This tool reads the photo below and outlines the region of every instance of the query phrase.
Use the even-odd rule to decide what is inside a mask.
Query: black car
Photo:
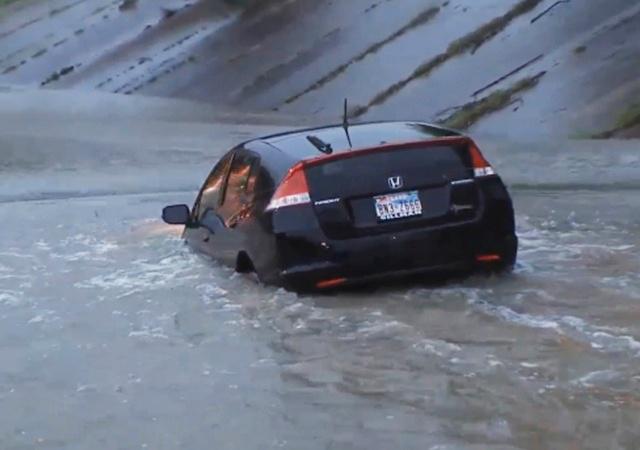
[[[186,205],[167,206],[162,217],[167,223],[185,225],[184,237],[191,246],[242,272],[255,272],[262,281],[295,290],[323,289],[412,274],[484,269],[509,270],[515,263],[517,248],[512,201],[503,183],[471,139],[454,131],[419,122],[371,122],[348,127],[332,126],[272,135],[242,143],[228,152],[215,166],[202,187],[191,212]]]

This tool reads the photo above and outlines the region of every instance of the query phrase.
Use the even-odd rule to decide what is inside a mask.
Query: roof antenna
[[[351,139],[349,132],[348,111],[348,100],[346,97],[344,100],[343,120],[342,125],[344,130],[347,137],[350,148],[354,148],[353,147]]]

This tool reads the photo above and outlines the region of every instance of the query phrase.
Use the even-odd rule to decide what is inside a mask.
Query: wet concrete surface
[[[637,99],[640,88],[638,77],[640,3],[635,0],[590,1],[508,0],[402,1],[355,0],[343,3],[326,0],[267,1],[257,12],[244,13],[218,1],[138,0],[135,8],[120,10],[118,1],[58,0],[14,5],[0,17],[0,83],[91,90],[204,100],[219,107],[231,107],[251,112],[277,110],[288,114],[317,116],[319,120],[338,115],[343,97],[349,97],[354,108],[368,106],[363,118],[409,118],[433,121],[446,119],[456,108],[510,87],[530,75],[546,72],[539,83],[489,112],[473,127],[474,131],[507,134],[518,139],[525,136],[585,137],[615,129],[621,115]],[[473,93],[537,57],[536,61],[474,97]],[[411,73],[437,60],[430,73],[414,77]],[[398,83],[403,85],[380,101],[375,99]],[[617,135],[627,137],[637,135],[635,126]],[[471,45],[460,52],[453,51],[464,41]],[[429,20],[418,20],[430,11]]]
[[[190,119],[175,123],[132,98],[127,109],[137,119],[101,120],[107,108],[77,123],[60,110],[40,111],[29,124],[17,125],[20,115],[0,110],[1,197],[0,202],[0,401],[0,447],[7,450],[39,448],[258,449],[539,449],[543,448],[636,449],[639,438],[640,277],[639,161],[632,141],[592,142],[512,142],[481,135],[482,147],[509,184],[516,206],[521,249],[517,268],[511,276],[462,278],[442,285],[416,282],[331,295],[301,296],[258,284],[193,253],[181,242],[178,229],[161,224],[158,215],[164,204],[193,201],[197,187],[217,157],[237,139],[277,129],[283,125],[207,124],[208,110],[192,109]],[[536,153],[540,167],[530,165]]]

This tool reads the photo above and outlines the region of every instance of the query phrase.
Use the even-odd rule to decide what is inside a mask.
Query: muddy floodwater
[[[515,191],[521,251],[516,273],[501,277],[475,277],[439,285],[414,283],[325,296],[300,296],[260,285],[196,255],[183,245],[176,230],[158,223],[158,209],[167,202],[190,200],[194,194],[135,195],[0,204],[3,232],[0,239],[0,356],[3,362],[0,380],[0,442],[3,449],[49,448],[62,449],[112,448],[321,449],[501,449],[526,448],[634,449],[640,442],[640,351],[639,198],[635,192]]]

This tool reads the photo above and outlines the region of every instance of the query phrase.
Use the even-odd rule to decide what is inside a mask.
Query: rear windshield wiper
[[[316,136],[312,135],[310,135],[306,137],[306,138],[309,142],[321,152],[327,154],[332,154],[333,150],[331,144],[325,142],[321,139]]]

